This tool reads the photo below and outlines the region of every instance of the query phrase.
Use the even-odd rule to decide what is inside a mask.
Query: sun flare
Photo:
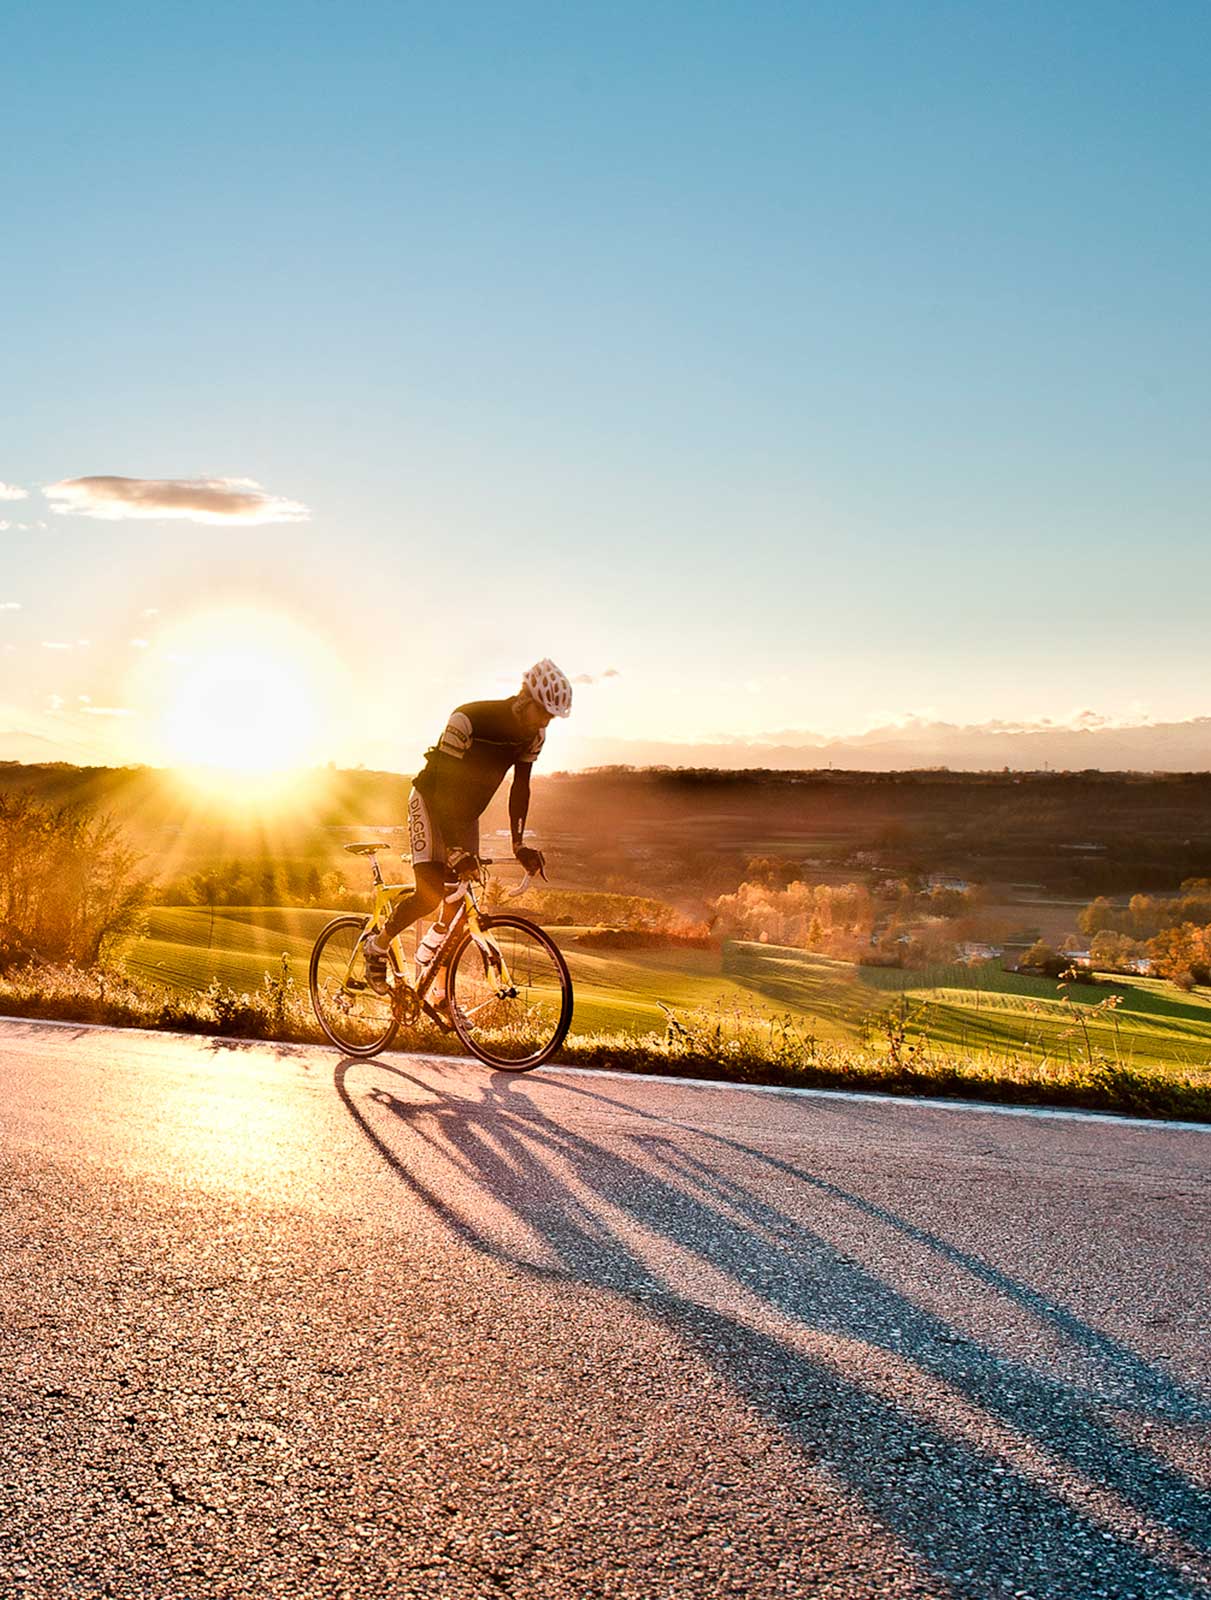
[[[324,648],[306,629],[286,618],[253,608],[233,608],[199,615],[180,625],[163,643],[163,674],[159,686],[159,742],[164,762],[183,769],[207,787],[250,794],[271,790],[300,768],[324,759],[333,718],[333,676]]]

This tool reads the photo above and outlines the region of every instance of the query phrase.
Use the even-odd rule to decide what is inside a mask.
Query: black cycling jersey
[[[441,827],[450,837],[484,812],[510,768],[525,769],[525,775],[543,747],[545,729],[529,735],[519,727],[511,699],[470,703],[457,708],[451,715],[437,744],[427,751],[425,765],[413,783],[433,811]]]

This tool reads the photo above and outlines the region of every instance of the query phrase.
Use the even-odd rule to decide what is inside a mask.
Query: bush
[[[1060,975],[1066,982],[1089,986],[1096,986],[1098,980],[1091,966],[1084,964],[1069,964]]]
[[[11,961],[14,951],[85,965],[98,963],[114,940],[135,930],[149,898],[152,880],[138,871],[142,858],[128,847],[116,823],[109,817],[94,818],[69,806],[53,812],[26,793],[0,793],[0,922],[8,931],[5,948]]]
[[[905,964],[903,947],[885,948],[876,947],[862,952],[858,958],[857,964],[862,967],[889,969],[903,969]]]
[[[656,899],[614,892],[557,890],[532,886],[518,906],[523,913],[544,926],[584,926],[603,925],[632,929],[679,930],[687,920],[675,907]],[[508,896],[509,882],[502,877],[492,877],[487,894],[486,909],[493,912],[512,909]]]
[[[10,924],[0,924],[0,972],[29,961],[33,955],[33,951],[21,931]]]
[[[582,933],[575,942],[580,946],[608,949],[670,949],[687,948],[710,949],[714,941],[706,931],[681,933],[657,930],[631,929],[597,926]]]
[[[1023,969],[1038,972],[1042,975],[1058,979],[1072,967],[1070,959],[1061,955],[1052,947],[1040,938],[1023,956],[1019,966]]]

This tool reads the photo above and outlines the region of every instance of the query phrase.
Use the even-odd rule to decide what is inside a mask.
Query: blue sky
[[[198,610],[270,606],[311,638],[347,709],[314,752],[407,767],[455,701],[494,693],[538,654],[587,676],[568,740],[850,731],[911,712],[961,721],[1058,716],[1089,705],[1112,717],[1204,714],[1205,596],[1211,576],[1211,218],[1208,201],[1211,14],[1203,4],[936,4],[504,6],[18,6],[6,9],[0,151],[6,231],[0,480],[30,493],[0,505],[1,638],[0,728],[56,729],[154,759],[148,659]],[[306,522],[206,524],[55,514],[41,488],[92,474],[163,480],[248,478],[310,510]],[[81,694],[128,717],[85,717]]]

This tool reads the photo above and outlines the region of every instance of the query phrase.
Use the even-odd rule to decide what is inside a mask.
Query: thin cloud
[[[70,642],[54,641],[44,641],[42,643],[42,647],[50,650],[61,651],[69,651],[74,648]]]
[[[1018,735],[1114,731],[1151,724],[1151,713],[1137,702],[1122,716],[1109,715],[1087,707],[1078,707],[1063,716],[1040,714],[1011,719],[994,718],[978,723],[947,722],[934,707],[912,712],[879,712],[870,717],[860,732],[835,735],[836,742],[871,741],[893,737],[911,738],[938,734],[989,735]],[[743,736],[748,743],[762,744],[775,740],[816,739],[822,737],[802,730],[786,730],[777,734],[765,733]]]
[[[602,675],[603,679],[617,678],[621,675],[618,669],[610,668],[605,671]]]
[[[28,498],[28,491],[23,488],[0,481],[0,501],[16,501]]]
[[[80,706],[81,714],[106,717],[130,717],[135,715],[134,710],[127,708],[91,705],[91,703]]]
[[[591,685],[596,681],[593,676],[586,673],[582,673],[574,677],[571,681],[575,684]]]
[[[177,519],[212,525],[287,523],[309,520],[310,510],[299,502],[267,492],[252,479],[223,478],[184,480],[146,480],[113,476],[99,476],[65,480],[47,487],[43,492],[55,513],[82,515],[102,520],[147,519]]]
[[[141,638],[131,638],[129,642],[130,647],[143,650],[150,648],[149,641]]]
[[[22,609],[22,604],[18,602],[6,601],[8,602],[0,602],[0,611],[14,611]]]

